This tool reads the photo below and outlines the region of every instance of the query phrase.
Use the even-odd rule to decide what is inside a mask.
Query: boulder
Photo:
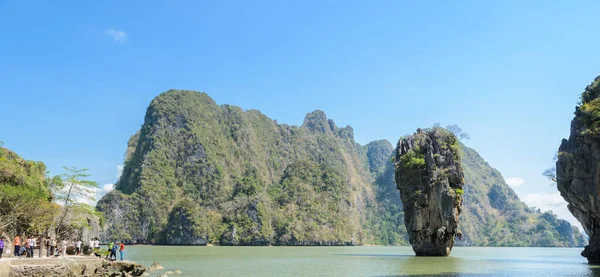
[[[153,270],[155,270],[164,269],[163,265],[162,267],[158,262],[153,262],[150,267],[151,272]]]

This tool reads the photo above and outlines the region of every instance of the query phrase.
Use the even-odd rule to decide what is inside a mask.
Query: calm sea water
[[[582,248],[510,248],[454,247],[451,257],[414,257],[411,247],[193,247],[171,246],[129,246],[127,250],[127,259],[133,260],[148,266],[156,260],[166,269],[152,272],[152,276],[157,276],[162,272],[179,269],[184,273],[178,276],[450,276],[454,277],[469,276],[600,276],[600,266],[589,266],[581,255]]]

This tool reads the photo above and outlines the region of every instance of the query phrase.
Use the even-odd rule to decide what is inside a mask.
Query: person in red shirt
[[[125,246],[122,240],[120,244],[119,244],[120,260],[123,260],[124,250],[125,252]]]

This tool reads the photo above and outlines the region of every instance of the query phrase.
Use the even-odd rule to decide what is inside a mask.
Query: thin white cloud
[[[524,184],[525,184],[525,180],[520,177],[511,177],[504,180],[509,186],[514,187],[512,188],[518,187]]]
[[[104,30],[105,35],[113,38],[113,40],[118,42],[125,43],[127,39],[127,34],[123,31],[116,30],[112,28],[111,28]]]
[[[82,203],[91,205],[95,205],[97,196],[100,189],[96,187],[82,188],[78,186],[74,186],[72,189],[72,195],[74,195],[71,200],[77,203]],[[70,188],[67,183],[62,189],[62,193],[67,194]],[[63,205],[63,202],[57,202],[58,204]]]
[[[123,171],[124,166],[122,165],[117,165],[117,179],[118,181],[121,176]]]
[[[106,184],[102,187],[102,191],[104,194],[109,192],[110,191],[114,189],[114,184]]]
[[[522,199],[527,205],[532,206],[538,208],[542,211],[552,211],[560,218],[566,220],[583,231],[581,225],[577,219],[568,211],[567,207],[567,203],[560,194],[558,191],[553,193],[534,193],[525,195]]]

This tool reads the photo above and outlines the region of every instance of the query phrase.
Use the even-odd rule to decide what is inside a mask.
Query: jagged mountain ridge
[[[301,127],[279,124],[256,110],[244,111],[238,107],[227,105],[218,105],[205,93],[171,90],[156,97],[148,108],[143,126],[129,141],[123,173],[114,190],[100,200],[97,209],[106,213],[107,230],[105,237],[141,242],[165,244],[193,244],[218,243],[224,245],[308,245],[408,244],[401,201],[393,179],[394,169],[390,159],[393,148],[385,139],[362,146],[354,141],[352,127],[340,128],[321,111],[308,113]],[[469,210],[468,198],[478,202],[480,206],[465,212],[466,220],[462,217],[466,245],[522,245],[524,240],[516,240],[501,228],[505,221],[500,220],[499,231],[490,226],[494,223],[475,224],[475,220],[491,215],[503,214],[503,210],[489,210],[488,200],[468,196],[469,189],[467,184],[463,209]],[[498,173],[497,190],[503,195],[513,193]],[[491,186],[484,182],[485,186],[478,184],[470,190],[477,192],[489,190]],[[546,243],[557,246],[568,245],[557,240]],[[494,234],[497,238],[484,240],[490,234]],[[465,177],[469,183],[469,171],[465,169]],[[474,181],[487,178],[480,176]],[[485,161],[474,161],[478,165]]]

